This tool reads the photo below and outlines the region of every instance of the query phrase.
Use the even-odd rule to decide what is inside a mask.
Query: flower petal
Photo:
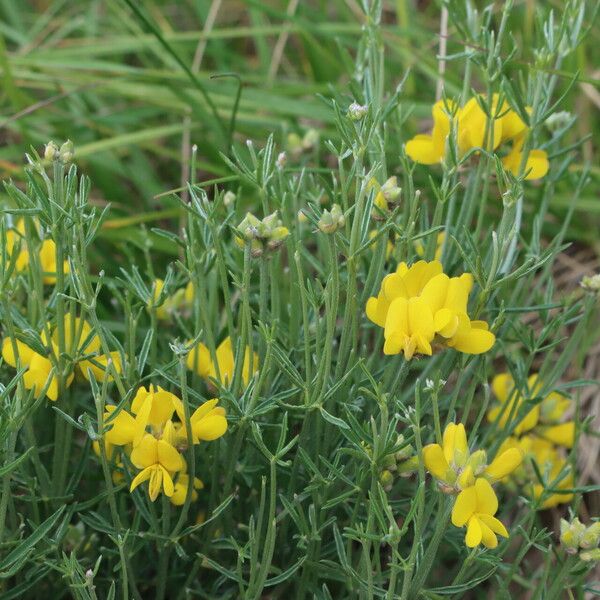
[[[487,468],[485,474],[490,478],[497,481],[502,479],[519,467],[523,460],[523,453],[517,448],[511,448],[506,450],[501,454],[497,456]]]
[[[498,499],[490,483],[484,478],[478,478],[475,483],[475,489],[477,497],[477,505],[476,512],[493,516],[498,511]]]
[[[452,522],[455,526],[460,527],[464,526],[474,514],[476,509],[477,498],[475,488],[476,487],[472,486],[461,491],[457,497],[452,510]]]
[[[482,531],[479,519],[475,515],[469,519],[465,541],[466,545],[471,548],[475,547],[481,543],[482,537]]]
[[[441,480],[445,480],[450,467],[444,455],[442,448],[439,444],[429,444],[423,448],[423,458],[426,469],[435,477]]]

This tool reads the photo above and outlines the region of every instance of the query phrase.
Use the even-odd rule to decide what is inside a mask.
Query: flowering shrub
[[[124,135],[137,168],[98,142],[64,142],[30,150],[23,172],[17,166],[0,202],[0,451],[0,597],[5,598],[255,598],[563,598],[592,594],[591,574],[600,557],[596,486],[582,460],[582,445],[596,434],[579,394],[594,383],[584,357],[597,340],[598,275],[588,274],[581,285],[567,290],[554,273],[572,238],[574,212],[590,173],[580,164],[574,118],[559,112],[570,89],[557,89],[557,79],[586,34],[591,7],[570,0],[554,13],[539,9],[540,39],[521,50],[513,40],[523,8],[507,1],[478,13],[469,3],[442,2],[439,55],[418,61],[402,81],[386,61],[397,48],[386,2],[340,3],[361,22],[339,30],[330,23],[311,24],[305,3],[290,4],[271,57],[265,44],[257,52],[275,74],[288,36],[304,26],[323,73],[336,61],[352,74],[350,85],[317,88],[327,102],[305,104],[306,89],[281,128],[273,124],[286,94],[249,83],[216,99],[216,84],[237,85],[229,74],[204,82],[200,44],[192,67],[187,66],[188,32],[163,32],[154,20],[159,8],[124,0],[131,32],[143,27],[142,47],[168,53],[169,73],[153,66],[126,94],[159,78],[160,85],[143,94],[162,111],[173,94],[184,122],[157,126],[160,138],[183,132],[182,185],[159,190],[140,215],[126,185],[112,207],[99,199],[109,163],[115,177],[154,193],[155,173],[140,151],[148,139],[143,131]],[[2,60],[7,97],[26,115],[14,82],[33,78],[42,88],[48,81],[12,48]],[[202,42],[222,41],[223,30],[212,36],[217,1],[207,16]],[[321,28],[341,34],[338,50],[318,44]],[[99,53],[129,52],[129,41],[116,38]],[[168,140],[151,149],[171,161],[176,155]],[[251,22],[279,9],[252,5]],[[81,103],[98,111],[97,129],[105,130],[103,104]],[[59,61],[82,48],[76,43],[59,47]],[[90,63],[98,78],[106,65],[99,57]],[[196,148],[188,138],[201,126]],[[568,192],[568,210],[557,201]]]

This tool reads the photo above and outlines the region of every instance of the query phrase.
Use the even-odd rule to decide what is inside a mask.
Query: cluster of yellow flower
[[[206,380],[208,387],[214,387],[214,380],[223,386],[228,386],[233,380],[235,369],[235,360],[231,337],[226,337],[220,345],[216,348],[214,361],[212,360],[210,351],[205,344],[199,342],[192,348],[187,357],[187,368],[196,373]],[[258,372],[259,366],[259,360],[257,352],[251,352],[250,347],[245,348],[241,375],[244,385],[248,385],[251,376]]]
[[[115,445],[122,447],[134,467],[139,470],[129,486],[131,492],[142,483],[149,480],[148,492],[151,500],[155,501],[161,491],[176,505],[184,504],[190,482],[187,463],[183,455],[190,439],[194,445],[204,441],[214,441],[227,431],[227,422],[224,409],[217,406],[218,400],[212,399],[199,406],[190,417],[190,432],[187,431],[183,403],[177,396],[159,387],[150,385],[148,389],[140,387],[132,401],[130,412],[124,409],[118,410],[116,405],[107,405],[104,419],[109,428],[103,438],[107,456],[113,458]],[[202,488],[203,484],[198,478],[194,478],[191,500],[197,499],[197,490]],[[117,468],[122,467],[122,463],[117,462]],[[175,414],[179,420],[172,420]]]
[[[498,501],[491,484],[499,481],[509,475],[521,464],[523,456],[518,448],[510,448],[503,451],[488,465],[485,450],[469,451],[465,429],[463,424],[450,423],[444,430],[442,444],[430,444],[423,448],[423,458],[426,468],[437,481],[443,492],[450,494],[457,494],[452,513],[452,523],[458,527],[467,526],[465,542],[468,547],[474,547],[482,543],[489,548],[495,548],[498,543],[496,534],[508,537],[508,533],[504,525],[495,517],[498,507]]]
[[[528,378],[528,393],[526,397],[519,392],[511,375],[505,372],[494,377],[491,386],[499,403],[488,412],[488,420],[503,429],[516,423],[511,435],[503,444],[501,449],[518,448],[526,458],[521,468],[513,474],[512,479],[537,501],[543,494],[545,498],[541,504],[541,508],[547,508],[572,501],[573,493],[553,493],[549,495],[536,474],[533,464],[534,462],[551,488],[558,490],[567,490],[573,487],[574,479],[565,455],[565,450],[573,447],[575,435],[575,422],[563,420],[571,405],[569,398],[552,391],[523,416],[521,409],[526,401],[539,395],[543,384],[535,373]],[[568,473],[559,481],[554,481],[565,472]]]
[[[6,255],[11,260],[14,252],[18,252],[14,263],[16,271],[20,272],[26,269],[30,263],[30,257],[25,240],[25,223],[23,219],[19,219],[13,228],[6,231]],[[56,244],[51,238],[45,238],[41,243],[38,252],[38,258],[41,269],[43,273],[43,284],[54,284],[56,280]],[[66,259],[63,263],[63,272],[69,272],[69,265]],[[39,226],[36,220],[32,220],[34,225],[39,231]]]
[[[442,162],[446,154],[446,141],[451,132],[455,130],[458,150],[462,155],[473,149],[485,149],[491,152],[497,150],[502,143],[511,142],[513,147],[502,160],[504,167],[517,177],[519,173],[523,156],[523,148],[529,129],[523,120],[509,105],[505,100],[501,102],[498,94],[493,94],[489,117],[482,107],[485,101],[485,96],[474,96],[462,107],[448,99],[438,101],[432,106],[433,128],[431,134],[419,134],[406,143],[406,153],[414,161],[421,164],[429,165]],[[539,149],[533,149],[529,151],[524,169],[525,179],[539,179],[548,173],[549,164],[546,152]]]
[[[451,278],[444,274],[442,264],[436,260],[429,262],[421,260],[410,266],[403,262],[399,264],[395,273],[389,274],[383,279],[378,296],[369,298],[366,307],[366,314],[371,321],[384,329],[384,354],[398,354],[402,352],[408,361],[416,354],[433,355],[432,343],[450,347],[464,353],[479,354],[488,351],[495,343],[495,336],[488,329],[488,324],[483,321],[470,319],[467,313],[468,298],[473,285],[473,277],[468,273]]]
[[[22,379],[26,389],[33,389],[38,396],[43,390],[49,399],[55,401],[58,396],[58,379],[55,367],[59,353],[59,333],[57,325],[40,331],[40,338],[47,354],[43,355],[16,338],[5,338],[2,347],[2,355],[7,364],[16,369],[19,362],[22,367],[27,367]],[[65,317],[63,331],[65,343],[65,353],[71,357],[66,366],[68,371],[65,375],[65,385],[69,386],[73,381],[76,369],[88,380],[90,370],[96,379],[100,381],[107,377],[111,380],[112,376],[108,368],[109,360],[117,373],[121,373],[122,365],[119,351],[113,351],[107,356],[102,352],[100,338],[93,333],[89,324],[81,318]]]

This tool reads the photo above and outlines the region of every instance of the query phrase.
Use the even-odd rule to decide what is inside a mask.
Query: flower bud
[[[578,518],[574,518],[570,523],[562,518],[559,526],[561,531],[560,538],[561,543],[565,548],[566,552],[570,554],[576,554],[583,536],[586,531],[585,525],[580,522]]]
[[[276,163],[277,168],[281,170],[282,169],[284,168],[287,162],[287,156],[286,152],[280,152],[277,158]]]
[[[319,139],[319,133],[316,129],[312,128],[307,130],[302,140],[302,146],[303,150],[310,150],[315,147],[318,143]]]
[[[580,555],[581,560],[585,561],[586,562],[596,561],[600,561],[600,548],[595,548],[595,549],[587,551],[581,552]]]
[[[68,140],[61,145],[59,152],[59,158],[62,163],[65,164],[72,162],[74,155],[74,146],[72,141]]]
[[[562,111],[560,112],[554,113],[547,118],[545,124],[546,128],[552,133],[557,131],[567,126],[572,117],[571,113],[567,111]]]
[[[345,226],[345,218],[340,206],[337,204],[333,204],[330,211],[324,210],[322,215],[318,223],[318,227],[323,233],[330,234],[334,233],[339,228]]]
[[[380,482],[386,492],[389,492],[392,488],[394,480],[393,474],[389,470],[385,470],[381,472],[379,478]]]
[[[231,191],[227,191],[223,196],[223,202],[226,207],[229,207],[233,206],[236,200],[236,194]]]
[[[348,108],[347,115],[349,119],[356,122],[361,120],[367,114],[368,110],[368,105],[361,105],[354,101]]]
[[[238,230],[246,240],[253,240],[263,236],[264,227],[261,221],[251,213],[249,211],[238,226]]]
[[[586,550],[591,549],[597,547],[600,541],[600,520],[587,527],[586,531],[582,536],[579,544],[581,548]]]
[[[299,210],[297,214],[297,218],[299,223],[303,224],[307,222],[308,221],[308,217],[307,216],[304,212],[303,210]]]
[[[381,187],[381,191],[388,202],[395,202],[399,197],[401,192],[401,188],[397,184],[397,176],[393,176],[388,178],[385,183]]]
[[[289,231],[287,227],[281,225],[276,227],[271,231],[268,242],[268,246],[270,250],[274,250],[278,248],[282,245],[284,241],[289,235]]]
[[[296,156],[302,153],[302,147],[303,143],[301,137],[296,133],[290,133],[287,137],[286,143],[287,149],[291,154]]]
[[[59,151],[57,144],[53,141],[49,141],[46,145],[44,151],[44,159],[51,161],[55,159],[58,155]]]
[[[487,466],[487,454],[485,450],[477,450],[471,454],[469,460],[469,464],[473,470],[474,476],[480,475],[484,471]]]
[[[600,274],[596,274],[592,276],[584,276],[580,282],[581,287],[588,291],[595,292],[600,292]]]

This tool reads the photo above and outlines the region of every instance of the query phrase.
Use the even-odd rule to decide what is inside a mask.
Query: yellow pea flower
[[[152,300],[148,307],[149,311],[154,308],[158,320],[170,320],[174,312],[188,309],[192,306],[194,297],[194,291],[193,284],[189,281],[185,288],[178,289],[172,296],[168,297],[159,305],[157,303],[164,287],[164,280],[156,278],[154,282],[153,287],[153,295]]]
[[[144,386],[140,387],[132,401],[131,408],[131,412],[135,415],[144,414],[144,410],[148,410],[147,423],[158,431],[161,431],[167,422],[171,419],[176,407],[176,403],[180,401],[175,395],[165,390],[159,386],[150,385],[148,389]]]
[[[189,485],[189,474],[182,472],[180,472],[174,485],[174,491],[170,499],[171,503],[176,506],[184,505]],[[195,477],[193,488],[191,495],[191,501],[196,501],[198,497],[198,492],[195,490],[200,490],[204,488],[204,484],[199,478]]]
[[[228,427],[225,410],[221,407],[217,407],[218,399],[211,399],[198,407],[190,417],[193,443],[196,444],[202,441],[213,441],[221,437],[226,432]],[[177,447],[185,447],[187,444],[187,435],[183,405],[177,397],[175,405],[175,409],[182,425],[176,432]]]
[[[535,435],[529,433],[519,438],[513,437],[507,439],[502,445],[499,452],[512,448],[518,448],[524,457],[522,464],[510,476],[508,483],[513,482],[529,496],[533,499],[538,500],[544,495],[544,500],[539,508],[545,509],[569,502],[573,499],[573,493],[556,493],[548,494],[544,485],[540,481],[533,465],[534,461],[548,485],[553,489],[562,490],[572,489],[575,483],[573,473],[569,470],[564,478],[560,482],[555,483],[556,478],[566,470],[571,468],[561,450],[550,442]]]
[[[15,264],[16,271],[22,271],[29,265],[29,256],[24,239],[25,233],[25,224],[23,219],[19,219],[14,228],[6,231],[6,253],[8,258],[10,259],[15,248],[15,246],[18,246],[20,240],[19,252]]]
[[[560,423],[571,403],[568,398],[556,392],[551,392],[537,405],[530,410],[515,427],[513,433],[517,436],[529,431],[556,444],[569,448],[573,446],[575,434],[575,425],[573,421]],[[527,400],[516,388],[515,383],[510,373],[500,373],[492,379],[492,389],[499,403],[488,411],[487,419],[503,428],[507,425],[509,418],[514,419],[518,413],[521,405]],[[536,397],[541,391],[543,384],[536,373],[529,376],[527,385],[531,398]]]
[[[436,248],[434,258],[435,261],[440,261],[443,247],[446,237],[444,231],[437,233],[436,240]],[[425,246],[422,239],[414,240],[414,245],[417,255],[421,258],[425,256]]]
[[[146,433],[138,445],[133,448],[130,459],[133,465],[138,469],[142,469],[133,480],[130,487],[131,493],[142,483],[149,480],[149,498],[154,502],[162,490],[168,498],[174,495],[174,485],[172,474],[184,469],[184,462],[181,456],[173,446],[163,439],[156,439],[153,435]]]
[[[56,284],[56,279],[57,264],[56,259],[56,245],[54,241],[50,239],[47,239],[43,241],[39,251],[40,266],[44,274],[43,279],[43,284]],[[68,261],[63,261],[63,272],[68,273],[70,269]]]
[[[456,500],[452,512],[452,523],[457,527],[467,526],[465,541],[466,546],[472,548],[481,544],[491,549],[498,546],[497,534],[507,538],[509,534],[504,525],[494,516],[498,509],[498,501],[495,493],[489,482],[483,478],[478,478],[473,485],[461,491]]]
[[[186,360],[187,368],[197,373],[206,380],[215,379],[225,386],[229,385],[233,378],[235,367],[234,353],[231,338],[227,337],[216,349],[216,358],[217,366],[213,362],[208,349],[203,343],[199,342],[189,353]],[[259,360],[257,352],[250,353],[250,348],[246,346],[242,371],[242,380],[244,385],[248,385],[251,376],[257,373],[259,368]],[[250,372],[250,367],[251,357],[252,355],[252,372]]]
[[[435,341],[464,353],[477,354],[488,351],[494,345],[495,337],[488,329],[487,323],[480,321],[471,321],[467,313],[467,302],[473,283],[472,275],[466,274],[451,278],[443,273],[441,263],[435,261],[419,261],[410,267],[401,262],[396,272],[385,277],[377,297],[370,297],[366,306],[367,317],[378,325],[384,327],[384,354],[403,353],[406,360],[410,360],[415,353],[430,355],[434,352],[431,344]]]
[[[14,352],[13,342],[10,338],[6,338],[3,342],[2,349],[2,355],[6,363],[12,367],[17,368],[17,355],[21,364],[27,368],[23,376],[23,382],[26,389],[31,389],[35,390],[36,395],[39,395],[47,384],[46,395],[51,401],[56,401],[58,396],[58,380],[53,371],[52,361],[38,353],[19,340],[15,340],[17,351],[16,356]],[[73,379],[73,374],[70,374],[66,381],[66,386],[70,385]]]
[[[470,453],[468,446],[466,432],[463,424],[450,423],[444,430],[442,444],[429,444],[423,448],[423,460],[426,468],[438,482],[445,493],[455,493],[474,485],[476,478],[482,477],[492,482],[501,480],[518,468],[523,459],[523,454],[520,449],[511,447],[498,454],[491,464],[487,465],[487,454],[483,449]]]
[[[122,373],[122,364],[120,352],[116,351],[109,352],[109,359],[105,354],[100,354],[91,360],[83,360],[78,363],[81,372],[88,381],[90,378],[88,370],[90,369],[97,381],[103,381],[105,377],[108,377],[108,381],[113,381],[114,377],[108,370],[108,361],[110,360],[115,370],[118,374]]]
[[[145,434],[149,416],[152,407],[150,402],[147,402],[135,416],[122,409],[113,418],[112,413],[118,408],[113,405],[107,405],[105,408],[104,420],[110,428],[104,435],[104,442],[110,446],[114,446],[137,445]]]
[[[374,323],[381,327],[385,327],[387,315],[391,302],[396,298],[401,297],[408,299],[421,293],[426,283],[436,275],[442,273],[443,268],[440,262],[435,260],[430,262],[418,261],[409,267],[405,262],[399,263],[395,273],[389,274],[383,279],[378,296],[369,298],[366,307],[366,316]]]
[[[432,106],[433,126],[432,132],[428,135],[424,134],[417,135],[406,143],[406,153],[412,160],[418,163],[428,165],[439,163],[443,160],[445,152],[445,143],[450,131],[450,120],[457,107],[455,103],[451,101],[440,100]]]
[[[480,100],[483,96],[471,97],[463,107],[457,107],[453,102],[441,100],[434,104],[432,111],[434,123],[431,135],[417,135],[406,143],[406,154],[415,162],[427,165],[439,163],[444,159],[446,138],[449,134],[452,120],[456,129],[458,150],[462,155],[474,148],[485,148],[489,151],[495,151],[503,142],[512,141],[512,149],[502,160],[504,167],[516,176],[519,172],[524,142],[529,131],[525,123],[506,101],[498,109],[499,95],[494,93],[490,109],[492,121],[491,127],[488,127],[489,118],[481,107]],[[537,179],[546,175],[549,169],[547,152],[537,149],[533,149],[529,152],[525,168],[525,179]],[[490,135],[486,143],[485,135]],[[532,107],[526,107],[530,113]]]

